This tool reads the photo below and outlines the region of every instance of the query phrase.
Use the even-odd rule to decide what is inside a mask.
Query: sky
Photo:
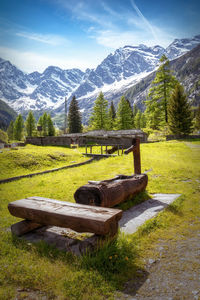
[[[154,0],[0,0],[0,57],[9,61],[23,71],[30,73],[34,71],[42,72],[50,65],[57,66],[63,69],[80,68],[83,72],[88,68],[96,68],[109,54],[114,52],[118,48],[128,45],[136,46],[140,44],[145,44],[148,46],[160,45],[166,47],[176,38],[185,38],[194,36],[200,34],[200,0],[162,0],[158,1]]]

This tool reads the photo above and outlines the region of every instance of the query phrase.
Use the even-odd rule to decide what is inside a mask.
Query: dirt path
[[[190,300],[200,300],[200,219],[198,224],[190,224],[186,235],[180,236],[178,240],[160,241],[157,247],[158,254],[156,259],[150,258],[146,259],[145,264],[145,269],[138,274],[138,278],[135,278],[126,283],[124,293],[121,297],[115,299],[150,300],[183,300],[181,299]]]

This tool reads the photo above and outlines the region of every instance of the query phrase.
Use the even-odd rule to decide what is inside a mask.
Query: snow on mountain
[[[200,43],[200,35],[197,35],[190,39],[189,38],[181,39],[175,39],[166,49],[166,56],[171,60],[183,55],[184,54],[190,50],[191,50],[195,47]]]
[[[200,43],[200,35],[190,39],[177,39],[165,49],[158,45],[152,47],[148,47],[142,44],[138,46],[125,46],[108,55],[96,69],[88,69],[84,72],[78,69],[64,70],[54,66],[49,66],[43,73],[35,72],[26,74],[7,61],[0,59],[0,99],[5,101],[18,112],[22,112],[25,110],[39,110],[50,109],[56,112],[62,112],[64,109],[64,98],[66,97],[70,100],[75,95],[83,112],[83,119],[87,118],[85,115],[89,113],[92,108],[93,102],[101,90],[107,100],[113,100],[117,103],[121,95],[131,86],[135,84],[149,73],[156,69],[160,58],[164,53],[170,60],[182,55],[193,48]]]

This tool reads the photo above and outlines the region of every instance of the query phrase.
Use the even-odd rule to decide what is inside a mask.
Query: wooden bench
[[[44,225],[50,225],[60,227],[69,228],[78,232],[87,232],[94,233],[98,235],[108,235],[112,236],[116,234],[118,229],[118,222],[122,216],[122,212],[121,210],[102,207],[97,207],[86,205],[49,199],[35,196],[36,197],[30,197],[9,203],[8,208],[11,215],[24,219],[26,219],[11,226],[11,232],[19,236],[40,227]]]

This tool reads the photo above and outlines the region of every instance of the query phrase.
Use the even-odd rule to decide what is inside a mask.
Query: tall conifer
[[[187,101],[186,95],[183,88],[180,84],[177,84],[170,98],[168,107],[169,117],[169,127],[172,133],[175,134],[187,134],[191,133],[192,129],[192,120],[191,109],[189,104]]]
[[[74,95],[69,106],[68,121],[69,133],[80,133],[82,130],[81,115],[79,110],[78,103]]]
[[[50,114],[48,114],[47,119],[48,134],[48,136],[55,136],[55,128],[53,124],[53,122],[51,118]]]
[[[121,130],[129,129],[133,128],[133,113],[131,108],[128,102],[125,98],[126,97],[122,96],[118,104],[117,114],[116,123],[116,129]]]
[[[100,93],[96,100],[95,101],[92,114],[90,118],[90,126],[94,129],[98,130],[103,129],[107,129],[108,127],[108,102],[104,97],[103,93],[101,91]]]
[[[148,122],[150,125],[153,124],[153,129],[158,129],[162,126],[164,126],[167,122],[168,124],[168,104],[169,98],[177,82],[176,78],[172,75],[169,66],[169,61],[165,55],[163,55],[160,60],[161,64],[156,73],[155,79],[152,82],[150,90],[149,89],[148,99],[146,102],[146,114],[150,119]]]
[[[31,137],[32,135],[33,137],[33,133],[35,129],[35,119],[33,113],[30,111],[26,119],[25,125],[26,129],[27,135]]]
[[[18,140],[18,141],[22,140],[23,136],[23,132],[24,122],[22,117],[21,114],[19,114],[14,123],[14,139]]]

